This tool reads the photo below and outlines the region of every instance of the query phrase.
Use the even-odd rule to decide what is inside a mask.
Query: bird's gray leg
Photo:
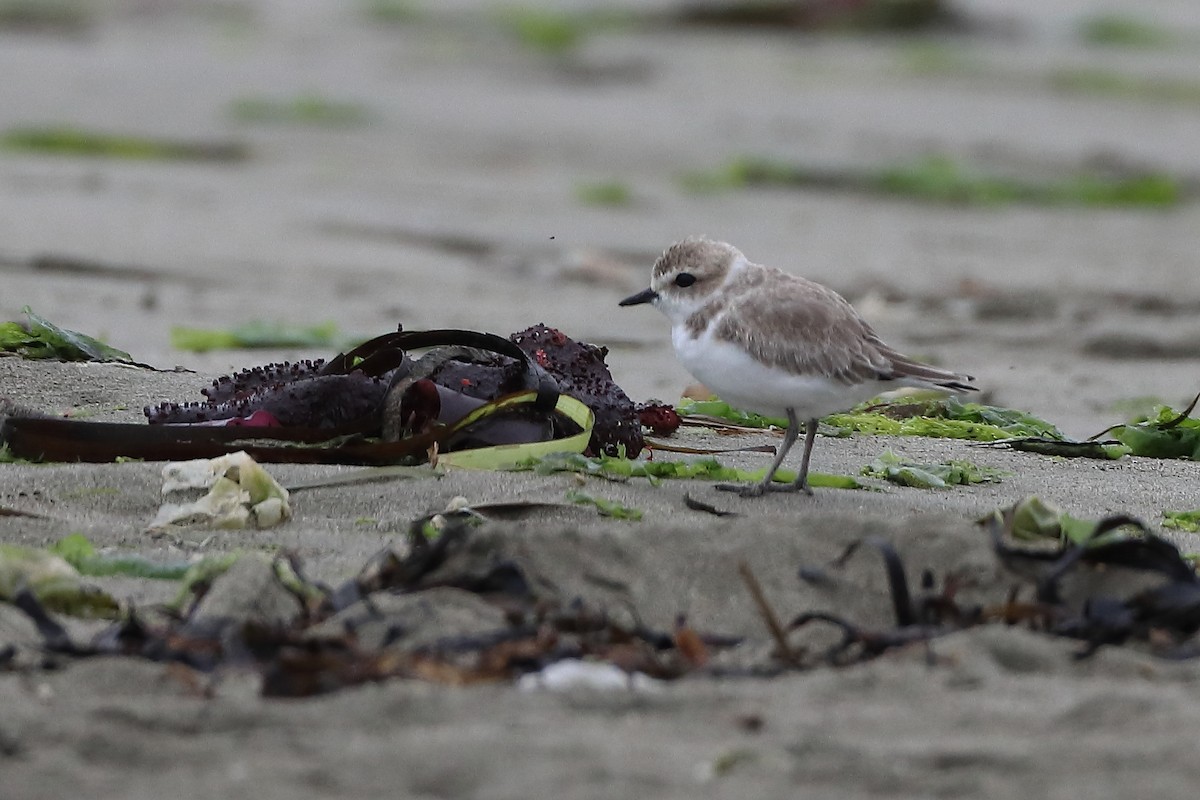
[[[792,490],[799,487],[793,484],[782,486],[776,486],[772,483],[774,475],[781,465],[788,452],[797,439],[800,425],[794,410],[790,408],[787,411],[788,425],[783,442],[771,466],[762,480],[758,483],[748,486],[733,484],[719,484],[714,487],[719,490],[736,492],[745,497],[759,497],[768,491],[785,490]],[[808,440],[808,447],[805,454],[811,446],[811,440]],[[815,423],[812,428],[812,432],[815,436]],[[807,489],[806,484],[803,488]]]
[[[812,490],[807,481],[811,453],[818,428],[818,419],[813,418],[806,421],[806,431],[801,466],[796,479],[792,485],[794,489],[802,491],[812,496]]]

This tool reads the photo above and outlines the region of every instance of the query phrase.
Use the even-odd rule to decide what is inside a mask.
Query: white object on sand
[[[243,450],[216,458],[167,463],[163,468],[163,494],[165,501],[149,527],[154,530],[176,525],[200,524],[218,528],[235,529],[250,527],[265,528],[280,524],[291,517],[288,492],[260,465]]]

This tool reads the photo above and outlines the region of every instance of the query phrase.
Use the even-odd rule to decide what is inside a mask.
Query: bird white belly
[[[681,364],[708,388],[734,407],[775,416],[783,416],[788,408],[794,409],[799,419],[817,418],[849,408],[890,388],[879,381],[848,385],[823,375],[798,375],[762,364],[737,345],[713,339],[707,332],[693,339],[685,327],[677,326],[671,332],[676,353]]]

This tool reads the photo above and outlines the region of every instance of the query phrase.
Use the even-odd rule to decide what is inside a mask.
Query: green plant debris
[[[363,13],[372,22],[391,24],[405,24],[419,20],[422,15],[422,9],[415,0],[367,0],[363,5]]]
[[[236,551],[207,557],[196,563],[192,564],[182,576],[180,590],[168,605],[174,609],[183,609],[194,595],[204,592],[215,580],[226,572],[245,553]]]
[[[499,12],[499,20],[504,30],[524,45],[532,49],[552,55],[562,55],[575,49],[584,39],[588,29],[588,20],[584,15],[562,12],[540,8],[512,7]]]
[[[785,429],[788,424],[787,418],[777,417],[771,417],[741,410],[731,406],[727,403],[718,399],[703,400],[683,399],[676,407],[677,412],[682,416],[703,416],[712,417],[728,421],[745,427],[762,428],[776,427]]]
[[[986,74],[989,70],[984,63],[972,56],[967,48],[949,45],[939,42],[919,41],[901,48],[899,53],[900,65],[906,72],[921,76],[929,75],[938,76],[970,76],[974,77]]]
[[[1173,104],[1200,104],[1200,81],[1192,79],[1157,76],[1140,76],[1099,68],[1060,68],[1049,73],[1046,79],[1049,86],[1056,91],[1126,98]]]
[[[575,191],[577,199],[583,204],[591,206],[618,207],[627,207],[632,205],[634,201],[633,192],[627,184],[617,181],[599,181],[577,184]]]
[[[1022,499],[1011,507],[996,510],[989,515],[1000,520],[1006,533],[1015,539],[1028,541],[1051,540],[1089,546],[1105,544],[1128,536],[1127,526],[1106,533],[1098,537],[1093,537],[1099,521],[1077,518],[1064,512],[1056,506],[1035,496]]]
[[[28,588],[47,609],[72,616],[112,618],[119,612],[119,604],[111,595],[97,588],[83,583],[79,571],[60,556],[47,550],[0,543],[0,600],[11,600],[24,588]]]
[[[1024,411],[963,401],[955,396],[915,402],[901,398],[883,403],[862,404],[849,412],[831,415],[822,421],[828,425],[850,431],[880,434],[991,441],[1020,436],[1035,436],[1057,439],[1065,438],[1054,425]]]
[[[93,5],[83,0],[0,0],[0,29],[13,30],[49,31],[70,34],[82,33],[92,26],[94,22]]]
[[[248,156],[248,150],[243,144],[235,142],[215,142],[185,141],[106,133],[67,126],[9,128],[0,135],[0,149],[21,152],[74,157],[96,157],[135,160],[183,160],[233,162],[244,161]]]
[[[666,479],[694,479],[737,482],[751,482],[760,480],[766,475],[766,468],[754,471],[741,470],[721,464],[715,459],[701,459],[689,461],[638,461],[609,456],[591,457],[576,453],[557,453],[540,458],[523,461],[514,470],[531,470],[541,474],[551,474],[557,472],[570,472],[620,481],[636,478],[647,478],[654,486]],[[853,477],[809,472],[808,481],[812,487],[852,489],[866,488]],[[793,481],[797,475],[792,471],[780,468],[773,477],[776,482],[787,483]]]
[[[1079,36],[1087,44],[1105,46],[1152,49],[1170,46],[1177,41],[1176,35],[1169,29],[1146,21],[1127,16],[1115,14],[1101,14],[1086,18],[1079,24]]]
[[[550,7],[511,6],[499,9],[495,16],[502,30],[525,47],[552,56],[561,58],[571,55],[586,41],[587,37],[599,32],[623,29],[646,19],[634,13],[617,10],[603,10],[574,12],[554,10]]]
[[[1009,440],[998,440],[995,444],[1009,447],[1014,450],[1061,458],[1089,458],[1103,460],[1118,460],[1131,452],[1129,447],[1118,442],[1089,440],[1080,442],[1039,437],[1020,437]]]
[[[1176,529],[1188,532],[1200,532],[1200,510],[1194,510],[1190,511],[1163,511],[1164,516],[1163,527]]]
[[[821,168],[757,158],[739,158],[716,172],[691,174],[683,179],[686,188],[699,191],[765,186],[832,189],[909,198],[933,203],[963,205],[991,205],[1021,203],[1038,205],[1170,207],[1182,201],[1186,192],[1182,182],[1165,174],[1152,172],[1128,175],[1082,172],[1059,179],[1039,180],[992,175],[968,168],[946,156],[934,155],[911,162],[869,171]]]
[[[1185,410],[1180,412],[1164,405],[1157,406],[1152,413],[1126,424],[1116,426],[1105,432],[1129,448],[1130,454],[1153,458],[1185,458],[1200,461],[1200,420],[1189,416],[1196,404],[1194,399]]]
[[[161,580],[181,580],[193,565],[189,563],[162,564],[137,555],[99,554],[92,543],[82,534],[75,533],[64,537],[50,546],[49,551],[65,560],[82,575],[94,577],[125,576]]]
[[[825,425],[845,431],[887,435],[966,439],[981,441],[993,441],[1022,436],[1035,436],[1056,439],[1064,438],[1055,426],[1024,411],[961,401],[956,396],[927,400],[897,399],[885,402],[870,402],[862,404],[848,412],[831,415],[821,420]],[[676,408],[682,416],[711,416],[749,427],[787,427],[787,419],[768,417],[738,410],[719,400],[694,401],[685,399]]]
[[[885,452],[873,462],[862,469],[861,475],[882,479],[904,486],[929,489],[943,489],[958,485],[968,485],[980,483],[999,482],[1001,478],[1010,474],[1001,470],[979,466],[965,460],[951,460],[946,462],[927,464],[906,461],[890,450]]]
[[[595,507],[600,515],[620,519],[635,521],[641,520],[643,516],[643,511],[636,508],[625,506],[615,501],[597,497],[578,490],[569,490],[566,494],[566,499],[573,503],[591,505]]]
[[[59,327],[33,312],[28,305],[21,309],[28,319],[24,325],[16,322],[0,323],[0,351],[12,352],[29,359],[53,359],[65,361],[92,361],[134,363],[128,353],[109,346],[85,334]]]
[[[260,96],[239,98],[231,104],[230,114],[236,119],[243,122],[343,127],[362,125],[370,120],[371,115],[364,106],[353,102],[332,100],[310,92],[290,99],[282,99]]]
[[[340,345],[337,325],[333,321],[311,326],[292,326],[275,322],[255,321],[228,330],[181,327],[172,327],[170,335],[171,346],[177,349],[196,352],[224,349],[289,348],[311,347],[315,348],[336,347]]]

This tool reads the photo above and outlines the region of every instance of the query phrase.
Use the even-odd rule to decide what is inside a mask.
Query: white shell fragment
[[[260,465],[245,452],[240,451],[223,457],[168,463],[163,468],[163,503],[149,527],[157,530],[168,526],[201,525],[218,528],[239,529],[249,527],[266,528],[280,524],[291,517],[288,492]]]
[[[661,682],[640,672],[628,673],[612,664],[574,659],[564,659],[548,665],[539,672],[523,675],[517,681],[517,688],[524,691],[549,691],[564,692],[580,690],[591,691],[618,691],[655,692],[660,690]]]

